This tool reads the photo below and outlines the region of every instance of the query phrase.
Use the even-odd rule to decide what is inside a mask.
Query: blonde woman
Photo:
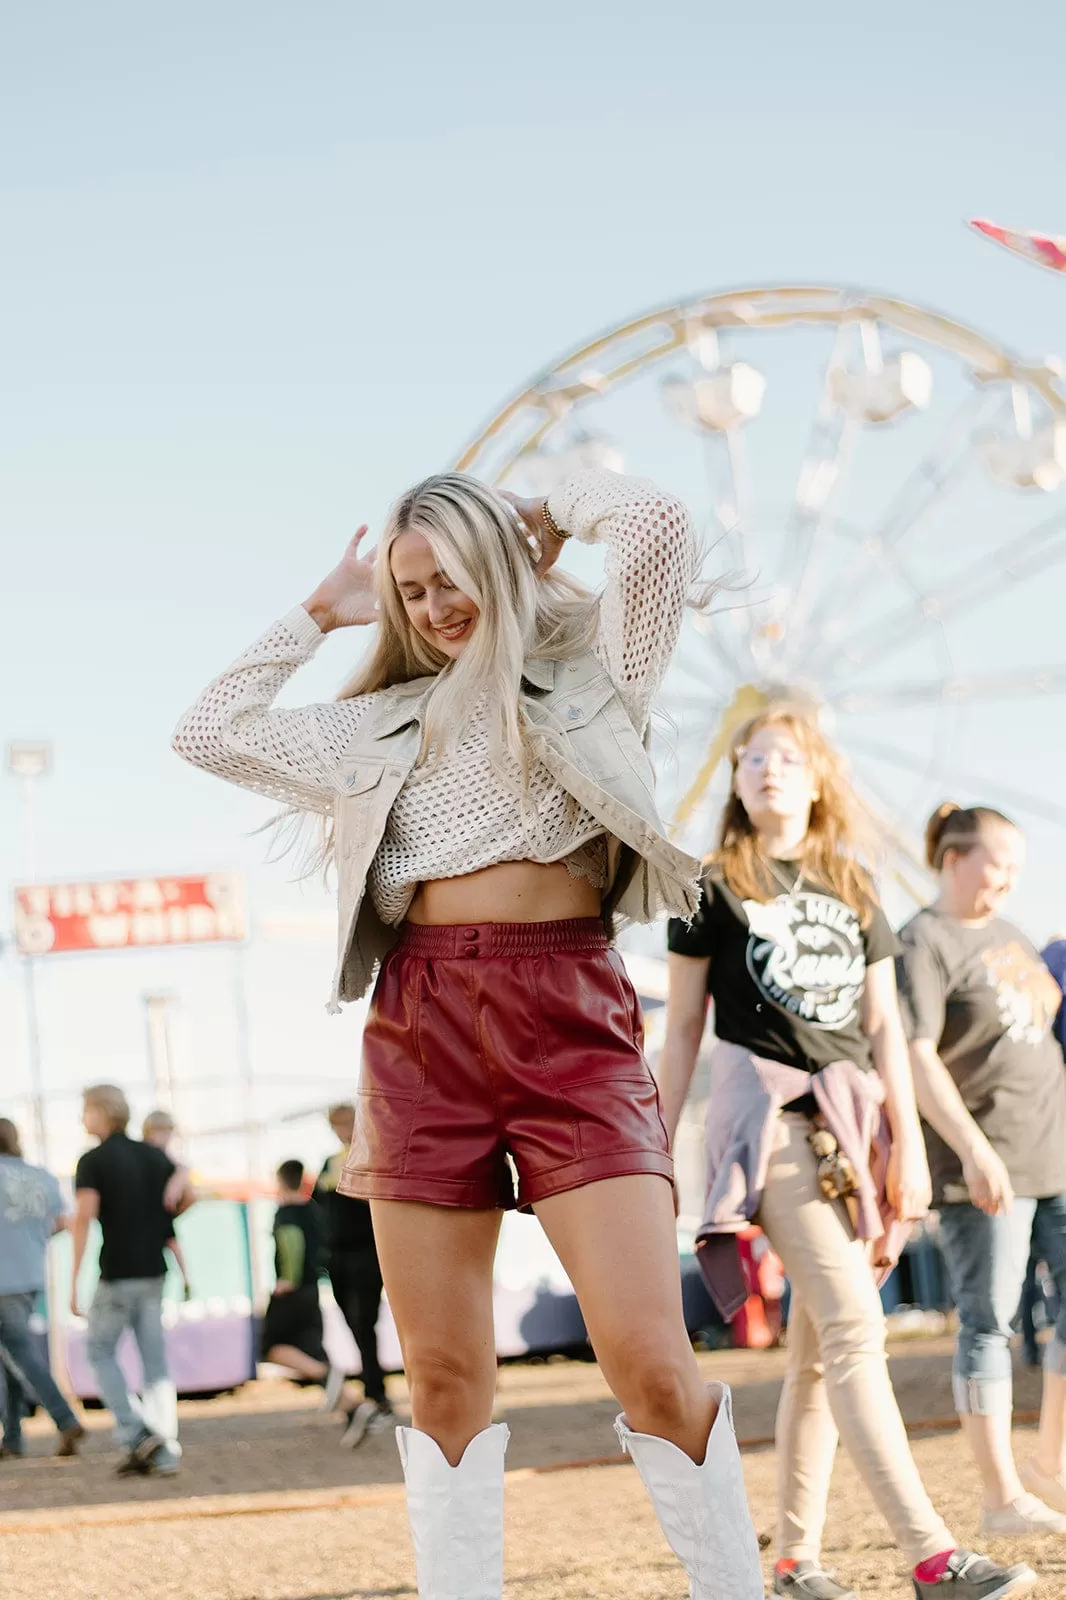
[[[902,929],[901,987],[910,1024],[912,1061],[931,1163],[942,1246],[960,1320],[953,1380],[956,1409],[982,1480],[981,1531],[988,1537],[1066,1536],[1066,1080],[1060,1048],[1053,1030],[1062,995],[1026,934],[999,914],[1025,862],[1025,837],[1011,821],[993,808],[944,803],[928,821],[927,860],[939,879],[939,897]],[[1021,1293],[1031,1244],[1053,1274],[1061,1303],[1056,1326],[1046,1347],[1043,1401],[1035,1452],[1019,1474],[1011,1449],[1012,1373],[1010,1326]]]
[[[778,1553],[773,1592],[803,1600],[857,1600],[821,1563],[821,1542],[838,1433],[909,1564],[917,1600],[989,1600],[1029,1588],[1036,1579],[1025,1565],[1005,1569],[960,1547],[928,1499],[914,1463],[886,1368],[884,1316],[871,1263],[883,1269],[895,1258],[907,1224],[928,1209],[930,1182],[895,989],[893,935],[861,864],[854,804],[837,756],[812,720],[797,708],[777,703],[746,724],[733,741],[730,790],[699,913],[693,923],[671,922],[667,1032],[659,1075],[668,1132],[675,1133],[712,999],[716,1038],[707,1111],[708,1200],[700,1242],[703,1268],[726,1314],[737,1308],[734,1234],[757,1220],[782,1260],[792,1285],[788,1370],[778,1413]]]
[[[412,1402],[413,1427],[397,1429],[423,1600],[497,1600],[502,1591],[502,1503],[506,1425],[491,1423],[496,1371],[491,1279],[502,1208],[533,1208],[572,1278],[602,1370],[625,1409],[617,1432],[636,1463],[697,1600],[755,1600],[764,1593],[725,1387],[702,1383],[683,1325],[671,1192],[672,1169],[655,1086],[642,1054],[639,1007],[607,932],[612,923],[694,911],[698,864],[668,844],[654,806],[652,772],[642,743],[651,701],[674,648],[695,561],[692,527],[684,507],[646,482],[595,472],[572,479],[545,501],[512,501],[463,474],[425,480],[392,508],[374,559],[361,555],[362,528],[335,570],[204,692],[177,729],[175,748],[197,766],[332,821],[328,848],[338,870],[340,943],[332,1003],[360,998],[378,972],[364,1038],[356,1127],[340,1190],[370,1200],[386,1292],[399,1330]],[[280,710],[272,702],[327,632],[377,625],[365,666],[336,703]],[[607,542],[607,588],[599,600],[554,568],[569,536]]]

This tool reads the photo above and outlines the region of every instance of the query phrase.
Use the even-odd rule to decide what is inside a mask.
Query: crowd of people
[[[68,1229],[72,1236],[70,1312],[81,1315],[81,1281],[93,1222],[99,1225],[97,1280],[85,1310],[86,1352],[100,1399],[111,1412],[121,1453],[119,1475],[174,1476],[180,1467],[177,1396],[168,1367],[162,1300],[170,1257],[187,1300],[191,1295],[190,1275],[174,1223],[196,1200],[188,1168],[167,1153],[176,1133],[172,1115],[160,1109],[145,1117],[140,1140],[129,1137],[130,1108],[122,1089],[101,1083],[83,1091],[83,1127],[95,1143],[78,1161],[74,1176],[74,1210],[67,1212],[56,1177],[24,1160],[16,1126],[0,1117],[0,1353],[5,1399],[2,1456],[23,1455],[22,1421],[37,1404],[50,1414],[59,1433],[58,1456],[74,1455],[86,1432],[50,1371],[47,1349],[31,1330],[34,1311],[47,1286],[47,1248],[54,1234]],[[382,1290],[368,1205],[337,1193],[336,1173],[348,1150],[344,1142],[327,1162],[314,1189],[305,1183],[303,1163],[288,1159],[278,1168],[274,1235],[276,1279],[261,1323],[259,1356],[306,1382],[323,1385],[325,1410],[343,1409],[347,1420],[341,1443],[353,1447],[392,1423],[375,1333]],[[345,1368],[329,1361],[325,1350],[319,1281],[328,1272],[361,1358],[364,1398],[349,1396]],[[119,1343],[128,1332],[136,1346],[143,1376],[134,1390],[118,1356]],[[352,1104],[340,1104],[328,1112],[333,1132],[350,1140],[354,1119]]]
[[[788,704],[772,704],[736,732],[729,793],[696,917],[671,923],[668,1022],[659,1076],[668,1131],[675,1132],[713,1003],[715,1039],[706,1117],[707,1199],[697,1245],[704,1274],[725,1315],[745,1297],[734,1248],[739,1226],[758,1221],[782,1261],[791,1286],[787,1372],[777,1422],[779,1485],[775,1593],[817,1600],[856,1600],[820,1560],[830,1478],[839,1437],[922,1586],[948,1571],[957,1542],[935,1509],[917,1472],[888,1374],[879,1281],[894,1266],[910,1226],[934,1206],[959,1325],[954,1371],[955,1406],[982,1482],[981,1537],[1034,1539],[1066,1533],[1066,1318],[1062,1311],[1044,1352],[1044,1399],[1035,1449],[1019,1475],[1011,1451],[1011,1331],[1031,1255],[1048,1270],[1065,1301],[1066,1083],[1061,1035],[1062,990],[1026,936],[999,914],[1025,859],[1021,830],[993,808],[941,805],[927,824],[927,861],[938,882],[937,898],[894,935],[865,866],[875,854],[838,757],[811,716]]]
[[[349,1413],[353,1438],[393,1424],[379,1368],[367,1352],[383,1281],[399,1334],[411,1401],[411,1424],[396,1426],[422,1600],[501,1600],[506,1424],[492,1422],[496,1369],[491,1273],[503,1209],[535,1211],[573,1283],[596,1356],[622,1408],[615,1424],[697,1600],[761,1600],[765,1589],[725,1384],[705,1381],[684,1328],[670,1150],[712,1004],[715,1039],[707,1118],[707,1206],[697,1245],[705,1277],[726,1316],[743,1296],[735,1240],[751,1221],[763,1227],[791,1280],[788,1371],[778,1418],[778,1543],[773,1592],[809,1600],[856,1600],[821,1561],[822,1530],[838,1437],[890,1527],[918,1600],[997,1600],[1036,1583],[1025,1560],[1005,1566],[959,1544],[922,1485],[889,1378],[879,1289],[915,1222],[934,1205],[959,1316],[954,1400],[982,1482],[981,1537],[1036,1539],[1066,1533],[1066,1310],[1045,1347],[1044,1405],[1034,1453],[1018,1472],[1011,1451],[1010,1327],[1032,1254],[1056,1279],[1066,1308],[1066,1072],[1053,1032],[1060,990],[1027,938],[999,915],[1025,852],[1020,830],[990,807],[939,807],[926,840],[939,895],[896,936],[877,899],[877,851],[842,764],[809,708],[773,701],[733,737],[728,799],[706,861],[677,848],[659,815],[647,740],[650,713],[688,605],[704,606],[693,525],[682,503],[643,480],[583,471],[540,500],[523,500],[454,472],[429,478],[398,499],[370,556],[360,528],[334,570],[205,689],[177,728],[174,748],[192,763],[312,818],[310,860],[335,868],[340,938],[331,1009],[371,991],[356,1102],[334,1116],[341,1147],[320,1176],[321,1210],[308,1203],[300,1163],[282,1165],[275,1231],[277,1282],[263,1326],[264,1354],[339,1402],[344,1384],[323,1350],[316,1286],[325,1231],[334,1293],[362,1349],[366,1400]],[[171,1469],[178,1453],[171,1411],[128,1412],[112,1365],[115,1329],[157,1316],[160,1262],[173,1234],[160,1225],[132,1253],[106,1257],[92,1358],[136,1469]],[[121,1105],[87,1101],[87,1126],[102,1142],[78,1167],[78,1233],[98,1214],[107,1240],[111,1183],[153,1183],[174,1212],[188,1191],[166,1154],[126,1141]],[[644,1055],[641,1010],[613,942],[619,927],[669,918],[670,1003],[658,1084]],[[274,701],[329,632],[373,629],[361,668],[334,702],[280,709]],[[570,538],[606,544],[606,587],[595,596],[556,565]]]

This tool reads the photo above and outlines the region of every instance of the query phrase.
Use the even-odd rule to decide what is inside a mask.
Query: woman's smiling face
[[[436,556],[424,535],[413,528],[409,528],[394,540],[390,553],[390,570],[410,624],[416,633],[441,654],[453,659],[462,654],[477,624],[480,610],[475,602],[455,586],[447,576],[439,570]]]

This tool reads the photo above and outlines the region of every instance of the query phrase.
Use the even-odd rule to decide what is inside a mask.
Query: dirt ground
[[[29,1425],[28,1459],[0,1462],[0,1597],[4,1600],[383,1600],[416,1595],[397,1453],[390,1435],[369,1440],[354,1454],[339,1448],[341,1421],[315,1412],[319,1392],[272,1381],[249,1386],[235,1396],[182,1404],[183,1468],[175,1480],[119,1480],[106,1417],[90,1412],[91,1435],[78,1461],[54,1461],[50,1426],[38,1419]],[[507,1598],[518,1600],[684,1600],[686,1582],[663,1542],[632,1467],[618,1461],[611,1425],[616,1408],[594,1364],[554,1361],[503,1368],[498,1416],[512,1427],[507,1505]],[[892,1372],[905,1417],[915,1428],[915,1457],[935,1500],[964,1543],[976,1539],[977,1481],[956,1432],[927,1429],[950,1418],[950,1340],[905,1342],[894,1346]],[[773,1525],[775,1458],[770,1440],[784,1354],[728,1351],[701,1356],[706,1374],[731,1382],[755,1524],[768,1539]],[[825,1557],[868,1600],[907,1596],[911,1591],[882,1521],[844,1458],[835,1472]],[[1027,1549],[1001,1543],[990,1551],[1002,1559],[1030,1559],[1043,1576],[1038,1595],[1066,1600],[1066,1539]],[[1038,1377],[1019,1370],[1016,1399],[1021,1414],[1039,1404]],[[1018,1454],[1024,1458],[1032,1439],[1025,1426],[1018,1428]],[[395,1379],[394,1394],[402,1411],[403,1384]]]

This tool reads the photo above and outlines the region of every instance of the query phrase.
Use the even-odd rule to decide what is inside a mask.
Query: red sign
[[[220,873],[206,876],[143,878],[83,883],[26,886],[15,888],[15,938],[21,954],[29,956],[81,951],[111,951],[171,945],[187,945],[244,940],[245,936],[244,885],[239,874]]]

